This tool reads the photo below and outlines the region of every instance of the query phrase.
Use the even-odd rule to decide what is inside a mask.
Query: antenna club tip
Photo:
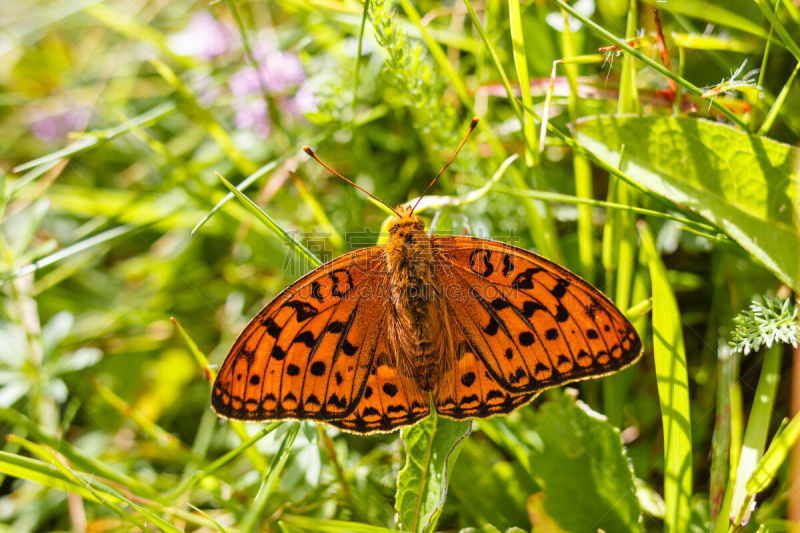
[[[479,122],[480,118],[478,116],[474,116],[472,119],[471,123],[471,127],[475,127],[475,125]]]
[[[313,150],[308,146],[306,145],[305,144],[302,148],[303,151],[309,155],[313,156],[314,154]]]

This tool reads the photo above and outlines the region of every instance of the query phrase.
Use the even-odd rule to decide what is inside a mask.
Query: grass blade
[[[275,422],[270,424],[236,447],[198,471],[192,476],[185,480],[166,495],[167,500],[171,500],[177,497],[191,488],[203,479],[213,474],[221,468],[247,450],[262,438],[280,426],[283,422]]]
[[[241,531],[248,532],[254,531],[259,517],[265,506],[269,496],[285,465],[288,459],[291,448],[300,427],[300,423],[296,422],[288,423],[288,429],[279,449],[274,456],[271,463],[264,476],[261,485],[254,501],[250,509],[245,515],[241,524]]]
[[[251,200],[234,186],[220,174],[216,173],[218,177],[237,199],[269,229],[279,237],[283,243],[287,245],[310,264],[314,267],[320,266],[323,263],[309,250],[301,243],[284,230],[265,212]]]
[[[777,344],[766,351],[752,407],[748,419],[744,435],[733,487],[733,493],[730,511],[730,519],[736,524],[744,525],[748,522],[750,513],[749,505],[745,506],[748,491],[746,489],[747,482],[756,469],[765,447],[775,400],[780,379],[780,366],[783,344]]]
[[[516,0],[509,0],[508,5],[510,30],[512,45],[512,51],[523,102],[527,108],[533,108],[533,103],[531,94],[524,34],[520,9],[520,2]],[[538,146],[535,122],[533,115],[522,113],[522,120],[523,134],[526,140],[525,153],[525,162],[528,167],[533,166],[537,159],[539,152],[533,148]]]
[[[165,102],[127,121],[112,129],[87,133],[84,137],[65,148],[14,167],[13,172],[18,173],[42,165],[48,165],[61,159],[73,156],[99,146],[106,142],[132,130],[159,120],[176,109],[177,105],[173,102]]]
[[[669,284],[666,270],[658,254],[654,240],[646,223],[641,220],[637,225],[649,266],[653,295],[652,325],[655,366],[664,435],[664,498],[666,506],[665,531],[672,533],[680,533],[689,530],[691,510],[692,482],[692,455],[688,376],[681,321],[676,299]]]

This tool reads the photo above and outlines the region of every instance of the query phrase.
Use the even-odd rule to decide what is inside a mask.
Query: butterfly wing
[[[412,424],[429,415],[429,399],[407,380],[400,379],[395,364],[396,358],[391,356],[388,344],[388,336],[384,325],[379,336],[374,363],[367,379],[366,385],[358,403],[349,415],[342,419],[328,422],[347,431],[363,433],[392,431],[400,427]],[[383,320],[388,319],[388,313]]]
[[[308,419],[325,421],[351,431],[366,432],[389,429],[410,423],[427,414],[427,402],[399,391],[399,384],[392,368],[379,372],[374,363],[377,352],[385,359],[390,358],[385,348],[388,292],[386,285],[386,262],[384,248],[372,247],[350,252],[314,270],[287,288],[264,308],[247,326],[232,347],[221,367],[212,390],[212,406],[219,415],[235,420],[252,421],[291,419]]]
[[[437,398],[437,412],[458,418],[508,412],[525,403],[542,390],[578,380],[605,375],[629,366],[640,356],[642,344],[634,328],[619,310],[600,292],[571,272],[529,251],[500,242],[468,237],[436,237],[437,277],[445,293],[448,312],[453,318],[453,334],[456,347],[456,373]]]

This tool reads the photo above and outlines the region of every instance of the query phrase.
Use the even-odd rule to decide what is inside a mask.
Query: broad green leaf
[[[558,394],[554,399],[543,404],[538,414],[533,429],[538,436],[539,445],[530,447],[531,468],[536,474],[544,496],[541,501],[529,502],[528,511],[533,510],[552,519],[558,527],[566,531],[593,531],[636,532],[641,531],[639,506],[631,468],[618,431],[604,418],[566,394]]]
[[[467,421],[455,421],[438,416],[433,411],[431,416],[411,427],[402,431],[407,457],[405,465],[398,475],[395,507],[399,515],[400,528],[412,531],[433,531],[442,509],[447,492],[448,472],[456,458],[461,444],[471,430],[471,423]]]
[[[646,223],[641,220],[638,224],[642,241],[642,247],[649,266],[653,298],[652,318],[654,359],[659,401],[661,406],[664,446],[664,469],[665,531],[672,533],[688,531],[691,517],[692,469],[691,427],[688,376],[681,318],[676,299],[668,280],[666,270],[658,254],[655,242]]]
[[[793,222],[797,183],[798,149],[766,138],[747,134],[725,125],[688,118],[619,117],[601,116],[578,122],[575,128],[579,142],[612,166],[619,167],[640,185],[704,217],[719,227],[783,281],[793,286],[797,285],[799,235]],[[624,151],[623,161],[619,158],[623,145]]]
[[[453,470],[444,513],[448,515],[454,512],[458,515],[460,525],[464,526],[491,523],[501,530],[514,526],[528,527],[530,523],[525,511],[526,500],[537,487],[527,470],[505,449],[513,446],[524,455],[528,451],[511,443],[508,447],[496,444],[501,437],[496,434],[508,429],[496,424],[499,418],[480,423],[480,430],[495,446],[486,446],[486,440],[467,439],[459,454],[458,467]],[[487,432],[495,429],[495,435],[491,435]]]

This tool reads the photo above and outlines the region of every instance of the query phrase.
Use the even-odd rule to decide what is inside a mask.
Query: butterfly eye
[[[397,225],[395,224],[389,226],[388,231],[389,234],[392,235],[397,232]]]

